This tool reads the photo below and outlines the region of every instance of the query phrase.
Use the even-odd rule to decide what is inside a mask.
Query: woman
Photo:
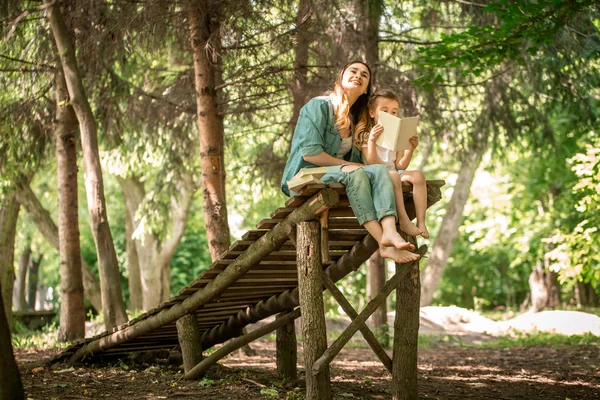
[[[285,167],[281,186],[284,193],[290,195],[287,183],[300,169],[321,166],[329,166],[327,174],[320,179],[326,184],[335,182],[344,184],[351,206],[358,221],[378,242],[381,256],[402,263],[418,259],[419,255],[408,251],[415,247],[406,242],[396,230],[396,210],[393,184],[385,166],[380,164],[363,166],[360,149],[353,145],[353,126],[360,121],[365,121],[368,117],[367,103],[371,93],[371,72],[367,65],[359,61],[347,63],[338,74],[334,88],[328,95],[311,99],[301,110],[294,134],[290,156]]]

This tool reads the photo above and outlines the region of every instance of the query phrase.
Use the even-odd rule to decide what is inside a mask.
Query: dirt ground
[[[136,365],[117,361],[108,365],[80,366],[75,368],[62,364],[44,367],[44,361],[56,354],[56,350],[15,350],[28,399],[199,399],[207,400],[226,399],[302,399],[304,391],[303,370],[300,371],[300,380],[295,386],[283,386],[276,375],[274,340],[262,340],[252,343],[257,355],[248,357],[237,351],[210,370],[204,379],[197,381],[185,381],[179,368],[159,359],[156,363]],[[466,347],[455,342],[439,342],[423,346],[419,350],[418,373],[420,399],[541,399],[550,400],[600,399],[600,350],[597,346],[541,347],[482,348]],[[390,399],[391,377],[368,348],[346,347],[332,364],[331,379],[334,399]],[[298,362],[302,363],[301,348]]]

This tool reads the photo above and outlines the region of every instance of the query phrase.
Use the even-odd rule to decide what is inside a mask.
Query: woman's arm
[[[396,152],[396,160],[395,165],[396,169],[401,170],[406,170],[412,158],[414,150],[418,145],[418,136],[414,136],[409,139],[412,149],[403,151]]]
[[[317,166],[324,166],[347,165],[362,165],[362,164],[346,161],[342,159],[334,157],[323,151],[323,152],[319,153],[315,155],[307,156],[303,156],[304,161],[308,162]]]

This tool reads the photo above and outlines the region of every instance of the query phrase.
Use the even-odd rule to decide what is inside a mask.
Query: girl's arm
[[[380,164],[381,160],[377,154],[376,145],[376,141],[383,131],[383,125],[377,124],[371,129],[367,143],[367,147],[361,147],[361,150],[368,165],[375,164]]]
[[[395,165],[396,169],[401,170],[406,170],[412,158],[414,151],[418,145],[418,136],[414,136],[409,139],[409,141],[412,147],[413,148],[409,150],[399,151],[396,154],[396,161]]]
[[[361,164],[348,161],[338,158],[334,157],[323,151],[323,152],[319,153],[315,155],[308,156],[304,156],[303,159],[308,162],[317,166],[324,166],[347,165],[355,165],[359,166],[363,164]]]

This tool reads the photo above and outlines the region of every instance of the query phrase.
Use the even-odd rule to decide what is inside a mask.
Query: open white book
[[[411,146],[409,142],[409,138],[416,135],[419,117],[399,118],[385,112],[379,110],[378,121],[383,127],[384,131],[379,137],[376,143],[384,148],[395,151],[410,150]]]

